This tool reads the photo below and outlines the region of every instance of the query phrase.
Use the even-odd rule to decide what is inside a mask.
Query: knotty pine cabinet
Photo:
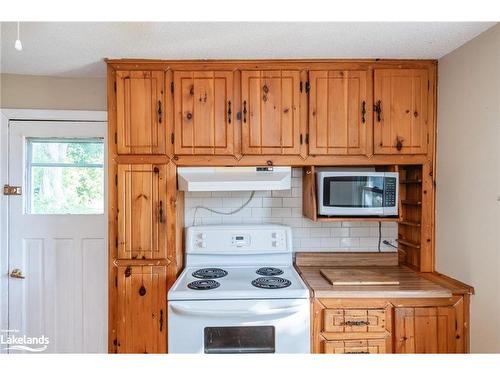
[[[242,137],[241,142],[243,155],[299,155],[304,152],[303,146],[305,141],[304,129],[305,125],[301,111],[305,111],[305,108],[301,108],[301,97],[305,92],[303,86],[301,94],[301,85],[306,82],[301,83],[301,72],[297,70],[244,70],[241,74],[241,105]]]
[[[158,164],[118,164],[117,185],[118,209],[118,259],[161,259],[166,258],[167,232],[167,218],[166,213],[168,201],[167,200],[166,165]]]
[[[430,82],[428,69],[375,69],[374,76],[374,121],[373,130],[375,154],[426,154],[429,140],[429,128],[428,124],[430,115],[428,110],[430,97]]]
[[[395,353],[404,353],[408,354],[415,353],[421,354],[440,353],[464,353],[463,325],[463,303],[461,299],[453,306],[425,307],[399,307],[395,308],[395,327],[394,331],[395,341],[395,345],[394,349]]]
[[[118,154],[166,154],[166,147],[165,102],[164,97],[165,75],[162,71],[130,71],[116,71],[116,134],[114,135]]]
[[[234,155],[234,143],[235,139],[234,126],[236,119],[236,111],[237,105],[234,100],[234,72],[230,71],[177,71],[173,73],[174,103],[174,132],[170,135],[174,145],[174,154],[179,155]]]
[[[167,290],[174,282],[182,260],[180,249],[182,245],[182,234],[179,225],[183,225],[182,215],[175,210],[179,198],[182,206],[182,196],[176,191],[176,166],[164,157],[128,155],[120,156],[110,156],[109,175],[109,220],[109,297],[108,351],[114,353],[167,353],[167,325],[166,306]]]
[[[344,354],[419,353],[466,353],[468,349],[468,301],[466,307],[464,302],[465,296],[455,295],[450,298],[411,298],[382,300],[378,299],[314,299],[312,313],[312,347],[314,353],[337,354]]]
[[[167,348],[167,317],[166,313],[167,277],[166,266],[120,266],[118,269],[117,328],[116,344],[118,353],[165,353]]]
[[[369,149],[368,138],[372,125],[371,95],[369,93],[368,79],[369,72],[360,70],[339,70],[335,71],[309,71],[310,88],[309,97],[309,155],[365,155]]]

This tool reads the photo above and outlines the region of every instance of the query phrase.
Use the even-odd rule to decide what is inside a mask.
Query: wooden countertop
[[[295,266],[301,276],[310,289],[312,296],[319,298],[449,298],[455,293],[473,293],[473,288],[443,275],[436,273],[423,273],[417,272],[405,266],[398,266],[396,257],[387,254],[351,253],[326,253],[318,254],[304,253],[297,253]],[[331,268],[354,269],[368,269],[381,273],[399,281],[399,285],[373,285],[347,286],[333,285],[320,273],[320,269],[333,269]]]

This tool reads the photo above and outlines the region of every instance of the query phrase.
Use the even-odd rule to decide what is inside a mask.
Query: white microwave
[[[323,168],[318,168],[316,177],[317,181],[317,200],[318,214],[328,216],[398,216],[399,179],[399,174],[396,172],[377,172],[371,168],[367,169]]]

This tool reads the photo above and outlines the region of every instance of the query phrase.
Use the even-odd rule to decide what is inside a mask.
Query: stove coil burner
[[[283,274],[283,270],[279,269],[280,268],[268,267],[262,267],[264,268],[260,268],[255,272],[258,274],[264,276],[275,276]]]
[[[193,276],[200,279],[213,279],[220,278],[225,276],[229,273],[228,272],[222,269],[218,268],[204,268],[196,271],[192,273],[192,277]]]
[[[199,280],[191,282],[187,285],[189,289],[197,290],[208,290],[218,288],[220,285],[220,283],[214,280]]]
[[[261,277],[252,281],[252,285],[259,288],[268,289],[276,289],[285,288],[291,285],[291,283],[289,280],[279,277]]]

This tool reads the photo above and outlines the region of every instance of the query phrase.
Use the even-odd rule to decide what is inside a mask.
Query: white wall
[[[475,287],[476,295],[472,297],[471,322],[471,352],[500,352],[500,157],[500,23],[496,26],[439,60],[438,107],[437,186],[437,220],[436,267],[438,271],[454,277]]]
[[[292,168],[292,186],[291,190],[257,192],[251,202],[241,211],[233,215],[227,216],[213,213],[199,208],[196,213],[195,224],[246,224],[277,223],[290,226],[292,230],[294,251],[378,251],[378,244],[379,230],[377,222],[314,222],[302,216],[302,168]],[[192,226],[195,207],[200,205],[224,212],[229,212],[239,207],[248,200],[251,192],[187,192],[185,202],[185,226]],[[381,241],[387,240],[394,244],[397,237],[397,223],[382,223],[382,236]],[[381,251],[395,251],[395,249],[381,243]]]

